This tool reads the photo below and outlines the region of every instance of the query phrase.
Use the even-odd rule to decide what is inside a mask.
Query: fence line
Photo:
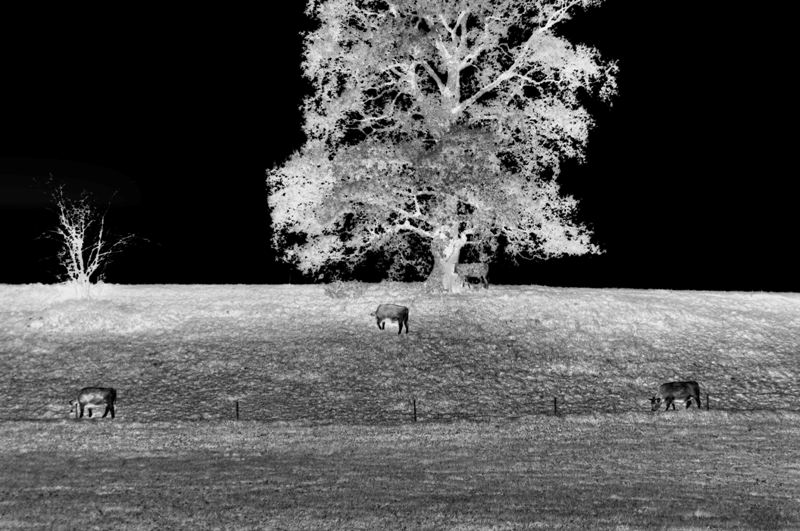
[[[455,409],[453,401],[444,397],[450,407],[437,407],[437,398],[432,396],[423,397],[411,396],[407,402],[407,410],[390,412],[376,408],[360,408],[355,405],[351,408],[325,408],[326,415],[310,414],[311,415],[262,418],[258,415],[248,414],[248,419],[257,420],[324,420],[335,422],[339,419],[350,421],[357,419],[382,421],[400,421],[404,418],[416,423],[421,419],[458,419],[511,418],[532,415],[566,416],[591,412],[621,413],[640,412],[651,412],[652,408],[640,398],[635,399],[642,407],[619,407],[623,400],[610,400],[575,398],[571,398],[567,395],[555,395],[551,396],[539,395],[536,399],[514,401],[513,406],[505,409],[480,407],[483,404],[471,404],[457,401]],[[767,393],[747,394],[749,407],[740,407],[741,402],[732,397],[727,404],[724,399],[715,398],[713,409],[723,411],[762,411],[766,410],[800,412],[800,406],[788,401],[780,407],[776,407],[758,402],[758,396],[771,396],[784,393],[765,392]],[[684,408],[685,400],[675,400],[675,409],[711,409],[711,393],[704,393],[705,405],[702,393],[699,405],[695,400],[691,400],[693,407]],[[234,419],[240,420],[240,402],[235,400]],[[664,411],[665,407],[662,401],[657,411]],[[359,416],[358,411],[367,413]],[[246,403],[241,409],[246,409]]]
[[[499,398],[464,395],[432,394],[398,396],[380,395],[376,393],[362,393],[352,401],[342,400],[331,402],[323,394],[300,405],[287,400],[264,408],[264,401],[254,397],[250,400],[232,400],[234,406],[227,405],[210,415],[203,413],[201,417],[196,410],[186,411],[185,420],[212,419],[238,420],[243,419],[268,422],[283,421],[343,423],[361,422],[377,424],[434,420],[514,418],[533,415],[565,416],[590,413],[613,413],[652,412],[647,398],[640,396],[627,397],[597,394],[597,398],[580,395],[538,393],[534,396],[513,395]],[[700,404],[692,404],[698,409],[734,412],[774,411],[800,413],[800,402],[793,400],[792,389],[781,392],[769,391],[754,393],[702,393]],[[13,413],[0,406],[0,420],[54,420],[70,418],[66,405],[62,414],[49,408],[45,417],[31,416],[30,411]],[[158,413],[149,413],[146,404],[142,404],[142,411],[133,411],[129,402],[126,411],[118,411],[124,420],[143,421],[160,418]],[[676,409],[684,409],[681,399],[674,404]],[[663,401],[658,410],[665,412]],[[386,406],[393,401],[396,407]]]

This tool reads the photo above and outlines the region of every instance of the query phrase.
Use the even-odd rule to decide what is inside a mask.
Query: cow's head
[[[662,401],[661,397],[652,396],[650,400],[651,404],[651,411],[654,411],[658,410]]]

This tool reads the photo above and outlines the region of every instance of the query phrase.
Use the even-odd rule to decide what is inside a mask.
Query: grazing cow
[[[393,322],[397,322],[399,326],[398,334],[402,333],[403,326],[405,323],[406,333],[408,333],[408,319],[409,311],[407,307],[391,304],[381,304],[371,315],[375,315],[377,322],[378,329],[385,330],[385,321],[389,320]]]
[[[463,287],[469,283],[470,285],[469,279],[477,279],[487,290],[489,285],[487,277],[489,268],[488,263],[459,263],[455,265],[455,272],[461,279]]]
[[[674,403],[676,399],[684,401],[687,409],[691,406],[693,398],[699,409],[701,405],[699,385],[696,381],[687,381],[683,382],[671,382],[662,384],[659,388],[659,396],[654,396],[650,399],[652,408],[652,412],[658,410],[662,401],[666,404],[666,411],[671,405],[673,410],[675,410]]]
[[[87,387],[80,390],[77,400],[71,400],[70,403],[71,408],[70,413],[75,410],[76,414],[76,418],[82,418],[84,415],[84,409],[88,409],[88,416],[92,418],[92,409],[105,405],[105,411],[102,417],[106,417],[109,412],[111,413],[111,419],[115,418],[115,411],[116,391],[114,388],[94,387]]]

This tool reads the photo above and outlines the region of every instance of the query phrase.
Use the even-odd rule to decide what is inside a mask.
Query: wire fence
[[[534,394],[496,399],[474,396],[455,397],[430,393],[388,397],[364,390],[347,399],[332,400],[325,396],[286,396],[279,400],[275,395],[221,400],[217,397],[211,397],[201,403],[184,403],[180,400],[155,409],[137,400],[128,399],[116,403],[116,417],[124,422],[215,420],[278,422],[307,422],[317,424],[394,424],[412,422],[448,422],[462,420],[482,421],[500,419],[511,419],[529,416],[564,416],[593,414],[666,413],[666,404],[662,401],[654,411],[649,397],[636,396],[629,399],[605,395],[589,398],[583,396]],[[754,393],[701,393],[700,405],[693,398],[688,408],[684,400],[674,401],[674,410],[745,412],[769,411],[800,412],[800,401],[790,400],[785,391]],[[22,406],[6,408],[0,405],[0,421],[23,421],[74,419],[67,406],[61,408],[47,407],[30,409]],[[96,410],[92,419],[85,418],[80,420],[111,421],[110,417],[102,419],[102,410]]]
[[[510,419],[534,415],[559,416],[580,415],[592,413],[627,413],[642,412],[655,414],[668,411],[663,400],[655,409],[650,401],[639,398],[625,402],[605,399],[589,400],[560,395],[552,396],[539,396],[526,401],[518,401],[509,408],[483,407],[473,404],[455,404],[450,401],[441,401],[433,397],[409,397],[404,407],[394,407],[391,411],[354,404],[350,408],[330,406],[322,416],[319,411],[308,415],[282,415],[276,412],[269,413],[258,408],[250,409],[245,401],[236,401],[230,409],[229,419],[236,420],[285,421],[303,420],[327,423],[389,423],[431,421],[445,422],[463,420]],[[786,394],[777,392],[768,392],[737,397],[701,393],[701,403],[697,404],[694,398],[688,403],[684,400],[675,400],[669,410],[691,410],[741,412],[773,411],[800,412],[800,403],[786,400]]]

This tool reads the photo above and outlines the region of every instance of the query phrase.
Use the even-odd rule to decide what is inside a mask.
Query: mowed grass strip
[[[330,426],[253,422],[3,422],[0,429],[0,527],[129,528],[419,529],[618,528],[715,528],[784,529],[800,527],[800,414],[791,413],[730,413],[690,411],[665,414],[576,415],[562,418],[535,416],[512,421],[488,422],[421,423],[395,426]]]

